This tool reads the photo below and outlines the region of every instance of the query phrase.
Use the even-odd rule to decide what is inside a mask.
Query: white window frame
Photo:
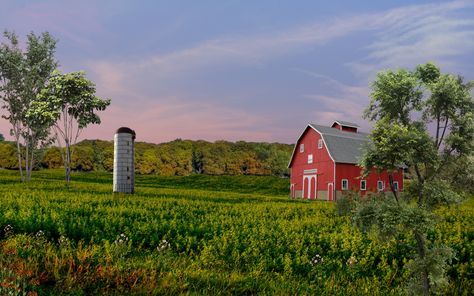
[[[308,154],[308,161],[307,162],[308,164],[312,164],[313,162],[313,154]]]
[[[347,179],[342,179],[341,182],[341,190],[348,190],[349,188],[349,180]],[[346,186],[344,188],[344,181],[346,182]]]
[[[318,149],[322,149],[323,147],[323,141],[324,140],[320,139],[318,141]]]
[[[385,187],[384,181],[380,180],[378,181],[377,182],[377,189],[378,191],[382,191],[386,188]],[[379,185],[381,184],[382,186],[380,187]]]
[[[396,192],[400,191],[399,190],[399,185],[398,181],[394,181],[393,184]]]
[[[300,153],[303,153],[304,151],[304,144],[300,144],[299,149]]]
[[[361,180],[360,183],[360,190],[362,191],[366,191],[367,189],[367,181],[365,180]],[[361,185],[363,184],[364,186]]]

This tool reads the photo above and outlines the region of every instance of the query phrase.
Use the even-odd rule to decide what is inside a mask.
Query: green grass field
[[[63,171],[42,171],[34,173],[34,180],[27,184],[20,184],[17,171],[0,171],[0,294],[39,295],[61,294],[84,295],[107,294],[233,294],[394,295],[402,294],[409,272],[402,267],[411,258],[413,242],[408,240],[379,242],[372,234],[363,234],[351,225],[349,218],[337,216],[334,203],[288,200],[288,181],[277,177],[233,176],[209,176],[195,175],[184,177],[137,176],[137,193],[133,195],[111,194],[112,175],[108,173],[73,173],[73,182],[68,186],[62,181]],[[449,271],[451,281],[446,294],[468,294],[473,290],[474,264],[474,198],[459,206],[438,211],[443,219],[428,239],[452,246],[458,254]]]

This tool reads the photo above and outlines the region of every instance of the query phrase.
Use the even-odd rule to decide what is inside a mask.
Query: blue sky
[[[88,127],[82,138],[112,139],[116,127],[129,126],[135,129],[139,140],[156,143],[181,138],[185,139],[266,141],[293,143],[309,122],[328,125],[337,119],[356,122],[366,131],[371,125],[360,117],[369,100],[369,85],[379,70],[402,67],[413,68],[418,64],[430,61],[437,63],[443,71],[462,75],[467,79],[474,79],[474,1],[209,1],[37,1],[1,0],[0,29],[14,30],[23,40],[27,33],[48,31],[59,40],[56,55],[64,72],[83,70],[97,85],[98,95],[112,99],[112,106],[101,114],[103,125]],[[7,134],[9,128],[6,120],[0,120],[0,133]]]

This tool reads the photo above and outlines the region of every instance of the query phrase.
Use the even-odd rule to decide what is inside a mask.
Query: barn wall
[[[304,170],[317,169],[317,199],[323,198],[327,199],[327,193],[328,183],[333,182],[334,163],[330,157],[324,144],[322,149],[318,149],[318,140],[321,139],[321,135],[311,128],[307,128],[305,132],[296,145],[294,158],[293,159],[291,169],[291,184],[294,184],[294,192],[301,197],[303,188],[303,180]],[[313,153],[313,163],[308,165],[308,155]],[[304,152],[300,154],[300,144],[304,144]]]
[[[336,196],[340,196],[342,189],[342,179],[348,179],[349,183],[349,190],[360,191],[361,172],[361,168],[355,165],[351,164],[347,164],[337,163],[336,166],[336,190],[339,194]],[[366,178],[364,178],[367,182],[367,192],[377,192],[377,181],[382,180],[384,183],[384,192],[390,192],[389,183],[388,172],[385,171],[380,173],[376,172],[374,169]],[[400,169],[399,172],[394,174],[394,181],[398,181],[400,191],[404,190],[403,189],[403,170]]]
[[[357,128],[345,126],[342,126],[342,131],[352,132],[355,133],[357,132]]]

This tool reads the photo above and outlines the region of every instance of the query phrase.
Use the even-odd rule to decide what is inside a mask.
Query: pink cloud
[[[30,3],[26,5],[21,9],[14,11],[10,18],[13,20],[21,19],[26,21],[20,23],[20,27],[26,32],[30,32],[33,27],[36,33],[47,31],[51,32],[55,37],[59,37],[60,41],[65,39],[70,41],[83,49],[88,49],[92,50],[95,44],[88,38],[91,33],[105,32],[100,22],[100,18],[98,8],[96,3],[87,3],[80,1],[69,2],[68,5],[61,5],[44,1],[45,2]]]
[[[170,141],[177,138],[198,140],[203,139],[211,141],[224,139],[233,141],[245,139],[251,141],[274,141],[272,130],[260,127],[270,126],[267,119],[254,116],[238,110],[203,104],[181,103],[172,102],[166,105],[160,104],[160,106],[151,104],[143,109],[128,109],[113,105],[101,115],[102,121],[101,126],[91,126],[84,131],[81,138],[91,138],[112,139],[116,129],[121,126],[127,126],[137,131],[137,140],[156,143]]]

